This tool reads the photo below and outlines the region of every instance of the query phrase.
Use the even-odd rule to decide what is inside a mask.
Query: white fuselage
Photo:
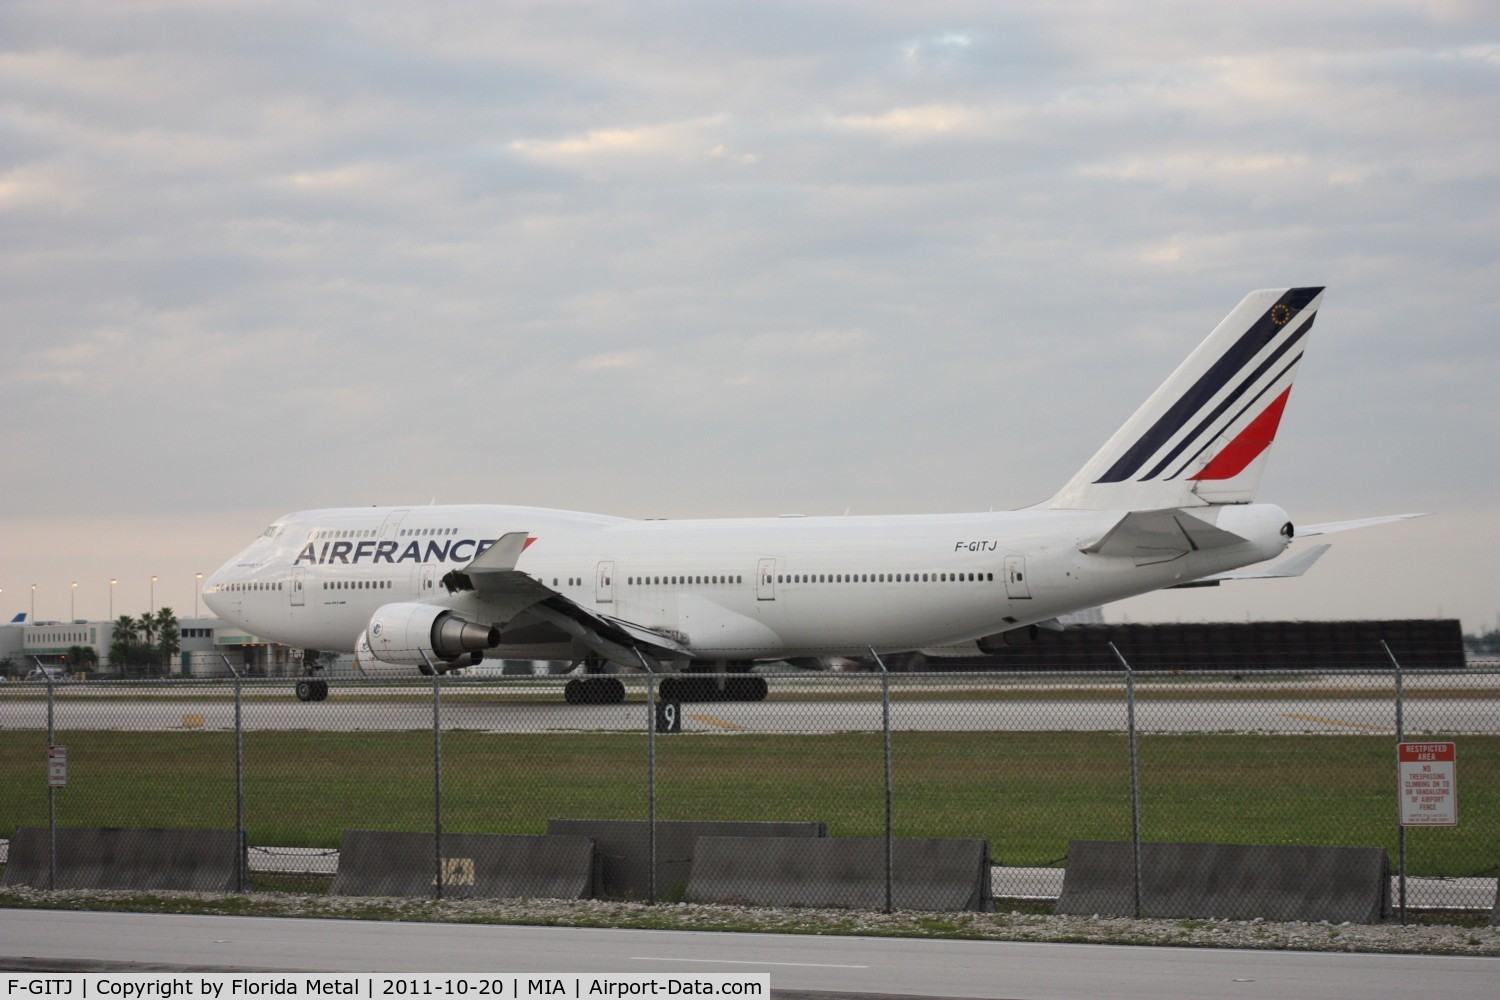
[[[377,608],[402,601],[462,607],[473,618],[475,595],[449,595],[441,580],[509,532],[527,532],[532,540],[514,567],[587,610],[674,637],[695,659],[739,661],[765,658],[908,650],[964,644],[1074,611],[1260,562],[1281,553],[1289,540],[1279,530],[1287,514],[1273,505],[1247,504],[1212,509],[1213,523],[1248,540],[1243,544],[1185,553],[1163,560],[1082,553],[1122,518],[1124,512],[1044,509],[978,514],[641,521],[566,511],[492,505],[326,509],[286,515],[206,582],[204,599],[217,614],[262,638],[312,649],[351,650]],[[490,656],[567,656],[567,650],[509,641]]]

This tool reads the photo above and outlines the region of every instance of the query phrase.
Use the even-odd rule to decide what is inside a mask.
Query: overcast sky
[[[968,511],[1026,506],[1052,494],[1249,289],[1290,285],[1329,287],[1260,495],[1305,523],[1414,510],[1434,517],[1345,534],[1306,579],[1157,595],[1108,608],[1112,620],[1456,616],[1471,630],[1496,625],[1500,552],[1500,9],[1493,2],[777,3],[6,2],[0,5],[0,611],[57,618],[100,616],[138,613],[155,600],[191,614],[195,573],[210,573],[282,512],[322,506],[480,502],[532,504],[641,516]]]

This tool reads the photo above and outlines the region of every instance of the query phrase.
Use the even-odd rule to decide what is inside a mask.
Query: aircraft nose
[[[202,598],[206,606],[216,615],[220,617],[225,617],[225,601],[223,595],[223,586],[228,580],[231,563],[226,563],[208,577],[203,586]]]

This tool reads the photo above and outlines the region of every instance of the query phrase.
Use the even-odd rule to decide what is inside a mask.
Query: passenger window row
[[[776,583],[879,583],[952,582],[994,582],[994,573],[949,573],[844,574],[777,574]]]

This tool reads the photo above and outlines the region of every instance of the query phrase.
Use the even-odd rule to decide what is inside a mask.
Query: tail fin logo
[[[1094,483],[1110,483],[1135,480],[1175,479],[1257,400],[1278,384],[1285,384],[1303,355],[1297,348],[1311,326],[1316,312],[1311,312],[1287,334],[1287,328],[1321,292],[1322,288],[1296,288],[1288,290],[1239,336],[1231,340],[1191,384],[1163,411]],[[1264,412],[1275,410],[1279,421],[1280,407],[1275,403]],[[1250,430],[1249,426],[1235,439],[1238,443]],[[1192,478],[1203,478],[1207,467]],[[1186,453],[1187,461],[1177,461]]]
[[[1231,479],[1240,473],[1273,443],[1285,405],[1291,390],[1289,386],[1274,401],[1208,462],[1204,468],[1189,478],[1193,481],[1225,480]]]
[[[1323,287],[1261,289],[1247,294],[1159,387],[1047,504],[1055,508],[1106,510],[1143,510],[1253,502],[1322,298]]]

